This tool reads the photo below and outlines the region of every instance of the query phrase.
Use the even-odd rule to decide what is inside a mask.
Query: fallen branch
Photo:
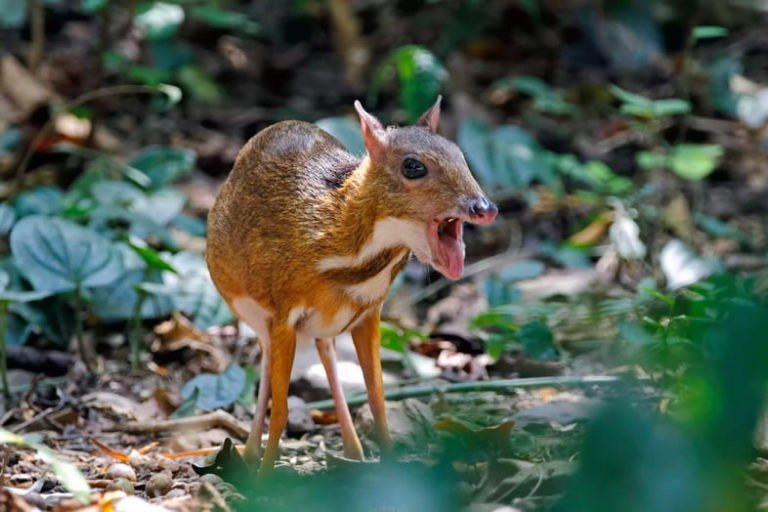
[[[198,430],[216,427],[222,427],[227,429],[240,438],[245,439],[250,431],[245,425],[228,413],[222,410],[218,410],[214,412],[198,416],[155,421],[133,422],[122,424],[116,424],[105,430],[109,432],[142,433],[157,433],[184,430]]]
[[[585,386],[611,384],[619,381],[618,377],[606,376],[564,377],[548,377],[511,379],[469,382],[463,383],[410,386],[390,390],[385,392],[385,399],[393,401],[425,396],[429,396],[434,394],[500,391],[515,389],[556,386]],[[307,403],[306,408],[310,409],[325,410],[334,409],[334,400],[328,399]],[[358,406],[367,402],[367,397],[364,393],[347,398],[348,406]]]

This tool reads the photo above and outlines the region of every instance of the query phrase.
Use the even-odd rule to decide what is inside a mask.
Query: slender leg
[[[279,452],[279,442],[286,425],[288,416],[288,409],[287,402],[291,371],[294,361],[296,345],[296,334],[293,328],[287,325],[284,319],[280,322],[274,321],[270,332],[270,338],[271,342],[269,364],[272,404],[270,419],[268,440],[259,474],[268,474],[272,469]]]
[[[387,452],[391,450],[391,440],[387,423],[380,356],[380,336],[379,332],[380,314],[378,308],[361,320],[352,330],[352,336],[358,357],[364,376],[370,405],[374,421],[376,438],[382,451]]]
[[[246,461],[250,463],[258,464],[261,454],[261,442],[264,424],[266,416],[270,394],[270,339],[266,336],[260,336],[259,339],[262,348],[261,359],[261,372],[256,410],[251,430],[246,443],[245,456]]]
[[[355,430],[352,418],[344,396],[343,390],[338,376],[336,360],[336,353],[333,338],[318,338],[316,341],[316,346],[327,376],[330,388],[335,404],[342,435],[344,451],[346,457],[358,460],[363,460],[363,450],[360,442]]]

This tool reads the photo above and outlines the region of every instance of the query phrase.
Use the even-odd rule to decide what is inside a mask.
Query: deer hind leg
[[[344,453],[346,457],[358,460],[363,460],[363,450],[355,429],[353,422],[343,391],[338,374],[334,338],[318,338],[316,341],[316,347],[327,376],[333,399],[335,403],[338,420],[340,425],[343,443]]]
[[[271,388],[272,405],[269,426],[268,440],[261,466],[260,474],[268,474],[272,469],[279,454],[279,441],[287,423],[288,415],[288,407],[287,403],[289,383],[296,350],[296,333],[293,327],[288,325],[285,319],[275,319],[270,329],[269,380]]]
[[[257,404],[251,429],[246,443],[245,456],[246,461],[257,467],[261,457],[261,441],[270,398],[270,363],[271,343],[269,333],[270,314],[251,298],[239,298],[232,301],[232,308],[238,316],[254,330],[261,346],[261,368]]]

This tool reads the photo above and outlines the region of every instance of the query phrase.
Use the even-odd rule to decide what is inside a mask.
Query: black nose
[[[469,212],[472,217],[489,221],[493,220],[498,212],[498,208],[485,197],[479,197],[472,200],[469,206]]]

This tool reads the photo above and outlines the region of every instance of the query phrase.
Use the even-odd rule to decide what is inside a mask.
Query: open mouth
[[[464,266],[465,246],[463,240],[463,227],[464,219],[457,217],[447,217],[440,219],[435,219],[430,222],[428,229],[429,246],[432,254],[431,263],[435,269],[450,279],[459,279],[463,274]]]

